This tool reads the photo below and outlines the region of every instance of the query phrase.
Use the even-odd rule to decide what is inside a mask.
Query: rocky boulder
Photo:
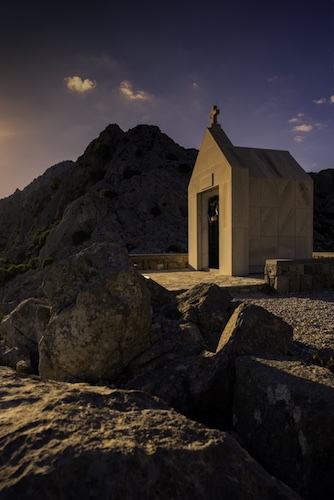
[[[114,216],[109,211],[109,206],[106,199],[101,199],[89,193],[87,193],[69,204],[65,210],[62,218],[59,223],[50,232],[39,254],[39,263],[42,267],[47,263],[56,259],[64,258],[96,242],[105,241],[119,241],[120,237]]]
[[[327,369],[298,361],[283,359],[263,359],[246,356],[238,359],[236,363],[236,380],[233,411],[235,428],[252,454],[258,458],[268,471],[298,491],[304,499],[325,498],[332,496],[334,489],[334,439],[333,432],[334,410],[334,375]]]
[[[201,332],[206,343],[207,349],[211,351],[215,351],[219,340],[231,313],[231,296],[228,291],[224,290],[213,283],[201,283],[192,287],[182,294],[178,296],[178,303],[177,307],[185,322],[192,322],[198,325]]]
[[[229,434],[205,427],[178,414],[162,402],[147,394],[137,391],[112,390],[104,387],[93,387],[83,384],[72,385],[58,382],[42,382],[37,378],[19,375],[6,368],[0,368],[0,392],[6,404],[2,406],[0,428],[1,466],[0,489],[1,500],[23,498],[27,500],[39,498],[57,499],[90,498],[134,498],[157,499],[184,498],[201,499],[205,498],[252,499],[297,499],[297,495],[282,483],[271,476],[243,450]]]
[[[53,310],[53,314],[39,345],[40,360],[39,365],[39,372],[42,378],[70,381],[83,381],[96,382],[102,379],[110,381],[120,374],[132,359],[150,346],[150,334],[151,316],[150,295],[141,277],[134,267],[124,247],[117,243],[97,243],[66,259],[57,262],[52,265],[43,285],[44,291]]]
[[[44,300],[31,298],[23,301],[8,315],[6,316],[0,324],[0,337],[3,339],[5,347],[10,348],[6,351],[6,355],[10,360],[9,353],[14,354],[18,361],[20,357],[26,361],[31,363],[32,370],[36,372],[38,364],[38,344],[48,324],[51,314],[51,306]]]
[[[234,311],[224,329],[216,353],[206,350],[205,341],[198,325],[192,322],[186,323],[175,320],[158,318],[162,330],[160,340],[153,346],[130,363],[126,381],[121,381],[125,388],[142,389],[162,398],[180,412],[207,425],[219,428],[232,428],[232,409],[235,374],[234,364],[237,357],[245,354],[264,355],[287,355],[292,339],[292,328],[280,318],[257,306],[241,304]],[[196,300],[192,317],[196,317]],[[187,300],[191,302],[190,293]]]
[[[273,314],[261,307],[249,304],[241,303],[233,313],[228,322],[218,343],[217,352],[223,349],[228,350],[234,356],[238,356],[246,354],[256,353],[260,355],[269,355],[273,354],[282,355],[287,355],[293,340],[293,328],[279,317]]]

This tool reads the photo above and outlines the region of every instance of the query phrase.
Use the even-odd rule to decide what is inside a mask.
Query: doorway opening
[[[209,198],[208,201],[208,217],[209,227],[208,236],[209,264],[209,268],[219,269],[219,201],[218,194],[214,196]]]

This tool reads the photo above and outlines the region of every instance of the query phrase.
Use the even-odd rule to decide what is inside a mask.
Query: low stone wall
[[[302,292],[314,290],[329,289],[334,288],[334,257],[327,257],[322,255],[316,256],[312,259],[292,260],[285,259],[279,260],[280,259],[267,260],[265,266],[265,280],[267,284],[278,292]]]
[[[132,261],[137,267],[140,270],[167,270],[188,269],[188,253],[182,254],[180,253],[176,254],[167,253],[169,254],[129,254]]]

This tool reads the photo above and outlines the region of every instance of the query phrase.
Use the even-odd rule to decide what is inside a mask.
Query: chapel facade
[[[233,146],[217,119],[220,110],[214,105],[210,116],[211,124],[206,130],[188,187],[188,248],[189,268],[196,270],[218,270],[221,274],[233,276],[243,276],[255,273],[263,273],[266,259],[298,259],[311,258],[313,249],[313,180],[287,151]]]

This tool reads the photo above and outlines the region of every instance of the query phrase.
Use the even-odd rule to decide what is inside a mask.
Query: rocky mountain
[[[309,173],[314,182],[314,251],[325,251],[334,252],[334,169],[328,169],[315,173]]]
[[[21,192],[17,190],[13,195],[0,201],[0,255],[15,264],[28,263],[30,259],[36,258],[52,232],[68,210],[72,219],[67,218],[67,231],[71,233],[75,245],[80,239],[89,242],[92,238],[98,239],[98,232],[115,231],[120,234],[128,250],[135,253],[156,252],[187,252],[187,186],[197,153],[194,149],[187,150],[178,145],[155,126],[140,125],[125,133],[116,125],[109,125],[87,148],[82,156],[75,162],[64,162],[49,169]],[[58,248],[49,248],[46,256],[58,257]],[[74,203],[76,208],[70,206]]]

